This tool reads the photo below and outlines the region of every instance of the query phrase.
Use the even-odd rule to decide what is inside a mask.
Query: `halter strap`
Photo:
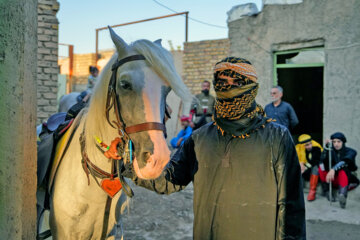
[[[142,55],[132,55],[127,57],[126,57],[120,60],[115,62],[112,67],[112,71],[113,71],[125,63],[132,61],[141,60],[146,60],[146,58]]]
[[[166,132],[166,129],[164,124],[156,122],[145,122],[147,123],[143,123],[131,126],[125,128],[125,132],[128,134],[130,134],[144,131],[153,130],[160,130],[164,132]]]

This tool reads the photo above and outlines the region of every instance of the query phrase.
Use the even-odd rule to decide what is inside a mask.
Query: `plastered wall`
[[[0,5],[0,121],[0,234],[0,239],[35,239],[36,223],[36,136],[35,132],[36,112],[37,42],[37,0],[1,0]]]
[[[324,96],[323,139],[329,138],[330,134],[336,131],[342,131],[348,138],[348,145],[360,151],[360,126],[359,122],[360,114],[360,70],[358,66],[360,57],[360,1],[354,0],[343,1],[339,0],[304,0],[303,3],[291,5],[265,5],[262,12],[256,16],[247,17],[228,23],[231,55],[241,56],[249,59],[258,71],[260,87],[257,101],[264,105],[270,101],[269,91],[273,83],[273,51],[323,46],[325,53],[324,84]]]

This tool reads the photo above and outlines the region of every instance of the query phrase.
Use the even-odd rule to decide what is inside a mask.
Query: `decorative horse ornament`
[[[170,159],[170,153],[164,137],[165,128],[163,124],[167,94],[172,88],[178,96],[187,102],[191,101],[191,95],[175,70],[171,54],[156,41],[138,40],[128,46],[110,27],[110,33],[117,51],[102,71],[93,92],[89,106],[78,118],[78,127],[74,131],[69,144],[56,171],[52,171],[54,179],[50,193],[50,227],[54,239],[113,239],[112,229],[119,216],[119,206],[124,203],[123,190],[131,196],[131,190],[125,188],[119,169],[124,161],[133,161],[134,170],[139,177],[146,179],[153,179],[159,176]],[[109,152],[114,145],[119,152]],[[116,203],[109,206],[109,199]],[[106,157],[103,152],[110,153]],[[106,144],[110,145],[108,150]]]

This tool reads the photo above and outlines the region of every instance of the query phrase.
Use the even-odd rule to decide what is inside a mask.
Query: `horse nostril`
[[[143,154],[143,158],[146,163],[149,158],[150,158],[151,154],[150,152],[144,152]]]
[[[147,163],[150,158],[151,154],[152,153],[148,152],[142,151],[144,152],[140,152],[138,156],[138,163],[140,168],[141,168],[145,167]]]

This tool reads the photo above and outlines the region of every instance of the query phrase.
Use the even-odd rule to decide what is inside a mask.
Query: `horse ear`
[[[121,56],[125,55],[125,54],[128,50],[129,46],[128,45],[121,37],[116,34],[110,26],[108,26],[110,32],[111,38],[116,47],[117,51],[118,51],[118,55]]]
[[[162,46],[161,41],[162,43],[162,39],[158,39],[154,41],[154,43],[160,45],[158,46]]]

